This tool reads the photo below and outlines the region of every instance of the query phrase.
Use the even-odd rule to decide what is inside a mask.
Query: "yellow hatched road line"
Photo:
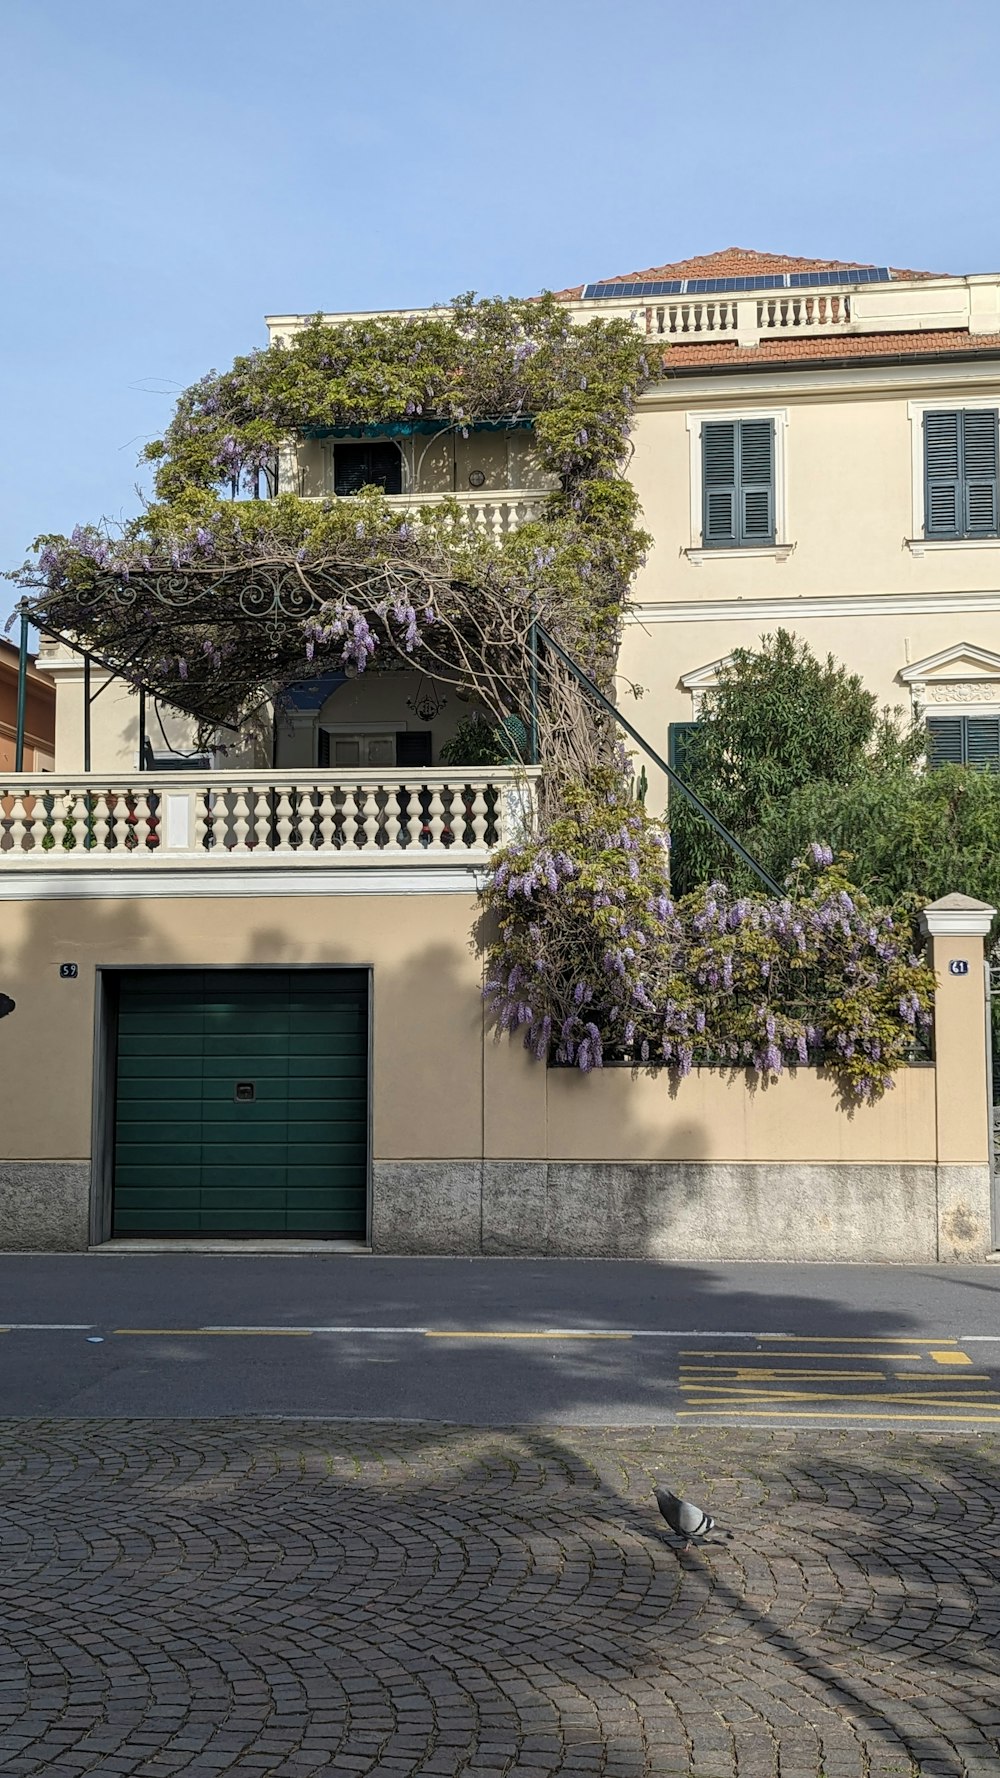
[[[794,1368],[790,1367],[708,1366],[704,1367],[681,1367],[680,1373],[682,1384],[687,1378],[695,1382],[708,1378],[728,1379],[733,1382],[750,1381],[757,1378],[767,1381],[790,1377],[841,1380],[881,1380],[886,1373],[879,1371],[860,1371]],[[913,1373],[899,1373],[908,1378]]]
[[[817,1360],[836,1359],[851,1360],[855,1362],[871,1362],[877,1360],[919,1363],[923,1356],[923,1350],[910,1353],[897,1350],[889,1351],[876,1350],[858,1351],[821,1351],[782,1351],[782,1357]],[[739,1355],[732,1350],[703,1349],[685,1350],[680,1353],[680,1358],[727,1358],[736,1360]],[[774,1362],[774,1354],[760,1354],[761,1359],[770,1364]],[[757,1355],[739,1357],[742,1364]]]
[[[686,1401],[708,1403],[723,1398],[733,1404],[755,1401],[784,1401],[877,1402],[885,1404],[914,1402],[950,1405],[940,1392],[926,1394],[914,1392],[885,1392],[878,1393],[818,1391],[788,1391],[776,1390],[742,1391],[720,1388],[687,1390],[685,1396]],[[973,1402],[1000,1413],[1000,1395],[986,1395],[975,1392],[964,1392],[961,1398],[955,1398],[955,1406]]]
[[[774,1334],[760,1334],[761,1342],[770,1341],[797,1346],[831,1343],[838,1344],[897,1344],[927,1346],[933,1344],[941,1347],[958,1344],[957,1337],[932,1337],[875,1335],[869,1336],[797,1336]]]
[[[947,1424],[963,1423],[989,1425],[1000,1424],[1000,1414],[974,1414],[944,1411],[933,1413],[896,1412],[868,1413],[842,1412],[834,1417],[817,1409],[792,1409],[788,1410],[740,1408],[740,1418],[772,1418],[777,1419],[818,1418],[826,1420],[862,1420],[868,1423],[881,1420],[889,1422],[914,1421]],[[703,1418],[731,1413],[730,1408],[706,1408],[696,1410],[678,1410],[677,1418]]]

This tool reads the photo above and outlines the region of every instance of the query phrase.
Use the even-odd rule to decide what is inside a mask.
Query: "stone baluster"
[[[292,850],[290,842],[293,825],[292,806],[288,788],[283,788],[278,795],[276,821],[275,825],[277,842],[275,849],[279,854],[289,854]]]
[[[211,791],[211,816],[212,850],[218,857],[226,849],[229,808],[229,791],[220,788]]]
[[[472,803],[472,819],[473,849],[479,851],[485,850],[485,839],[487,828],[487,807],[484,787],[480,784],[475,790]]]
[[[132,849],[142,853],[157,849],[159,841],[158,824],[150,806],[149,795],[144,788],[136,793],[134,807],[134,822],[132,829],[135,843]]]
[[[324,788],[321,793],[319,806],[320,810],[319,832],[320,836],[320,850],[325,853],[332,851],[335,831],[335,808],[332,791],[328,788]]]
[[[235,853],[245,854],[248,850],[247,841],[250,830],[250,812],[246,787],[240,787],[235,794],[233,809],[234,816],[233,827],[234,843],[232,849]]]
[[[108,820],[107,824],[108,848],[120,857],[127,855],[129,838],[133,830],[129,817],[131,812],[132,790],[116,790],[108,794]],[[86,833],[87,818],[81,799],[76,812]]]
[[[373,789],[369,788],[364,794],[363,805],[363,820],[364,842],[366,849],[376,849],[380,813],[377,798]]]
[[[429,833],[429,851],[439,851],[443,849],[442,838],[444,827],[444,808],[440,788],[436,785],[431,793],[428,825]]]
[[[419,789],[407,787],[402,793],[401,812],[401,827],[405,821],[408,849],[417,848],[420,843],[422,824],[421,800]]]
[[[400,849],[402,824],[400,816],[398,795],[395,788],[389,788],[386,792],[385,806],[382,813],[382,820],[385,850],[395,852]]]
[[[31,829],[31,820],[28,813],[26,797],[20,794],[14,794],[11,804],[11,825],[10,830],[13,852],[19,855],[28,849],[27,843]]]
[[[261,794],[255,786],[247,786],[244,792],[247,810],[247,830],[246,847],[247,851],[252,851],[258,848],[266,836],[266,824],[264,833],[259,832],[258,824],[259,820],[258,808]]]
[[[357,829],[359,808],[358,799],[352,789],[346,787],[343,794],[343,844],[345,848],[356,848],[358,844],[358,836]]]
[[[89,796],[89,814],[86,814],[87,845],[89,850],[99,853],[107,852],[111,819],[110,799],[107,792],[99,791]],[[56,833],[57,844],[59,837]]]

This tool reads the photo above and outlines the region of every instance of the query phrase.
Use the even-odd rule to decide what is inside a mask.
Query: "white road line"
[[[94,1325],[93,1323],[77,1324],[23,1324],[6,1322],[4,1325],[8,1331],[85,1331]]]

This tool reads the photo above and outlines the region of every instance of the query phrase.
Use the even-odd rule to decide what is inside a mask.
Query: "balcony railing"
[[[403,512],[415,512],[422,508],[439,506],[448,501],[456,502],[465,518],[498,541],[522,526],[541,518],[549,491],[536,489],[485,492],[421,493],[392,494],[385,497],[389,506]],[[328,493],[305,496],[317,499],[334,497]],[[341,496],[345,501],[355,496]]]
[[[154,868],[160,864],[212,869],[317,866],[483,863],[494,849],[522,835],[531,818],[535,771],[506,768],[408,770],[404,767],[374,775],[310,770],[292,774],[175,771],[127,776],[15,774],[0,781],[0,872]]]

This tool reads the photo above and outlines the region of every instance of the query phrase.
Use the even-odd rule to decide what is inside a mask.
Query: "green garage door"
[[[366,1221],[368,1056],[368,984],[361,971],[160,971],[125,975],[119,979],[114,1211],[113,1234],[313,1235],[364,1238]]]

